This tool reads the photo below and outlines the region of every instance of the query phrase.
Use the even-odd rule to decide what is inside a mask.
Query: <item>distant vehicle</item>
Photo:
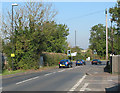
[[[64,67],[68,67],[68,68],[72,67],[72,63],[73,64],[69,59],[63,59],[65,60],[61,60],[59,63],[59,68]]]
[[[85,61],[81,59],[84,65],[86,65],[86,62]]]
[[[102,62],[98,59],[93,59],[91,63],[92,65],[94,64],[98,65],[96,64],[101,64]]]
[[[77,60],[76,62],[76,66],[80,65],[84,65],[82,64],[86,65],[86,62],[85,61],[81,59],[82,60]]]

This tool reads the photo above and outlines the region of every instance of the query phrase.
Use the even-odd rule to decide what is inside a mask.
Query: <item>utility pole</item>
[[[105,12],[106,16],[106,60],[108,60],[108,33],[107,20],[107,7]]]
[[[75,48],[76,46],[76,29],[75,31]]]

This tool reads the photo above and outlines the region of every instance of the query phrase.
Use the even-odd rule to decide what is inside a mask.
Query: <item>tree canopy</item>
[[[7,56],[10,68],[12,68],[12,61],[13,59],[14,69],[35,69],[39,68],[39,59],[42,52],[42,51],[49,52],[63,53],[65,49],[64,45],[65,46],[67,46],[66,37],[67,36],[69,35],[69,30],[65,24],[57,24],[54,19],[55,16],[57,12],[54,10],[53,9],[51,4],[46,4],[38,2],[36,3],[30,2],[32,3],[27,3],[23,6],[15,10],[14,19],[14,30],[12,31],[11,25],[12,27],[11,14],[8,10],[8,19],[4,19],[3,22],[2,32],[4,35],[3,51],[7,54],[5,55]],[[12,60],[11,55],[13,52],[15,55],[15,56]]]

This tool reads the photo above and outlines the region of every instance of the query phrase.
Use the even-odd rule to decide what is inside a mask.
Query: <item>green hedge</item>
[[[44,62],[44,66],[48,66],[59,65],[57,64],[61,61],[60,60],[64,59],[68,59],[67,55],[62,53],[49,53],[46,52],[42,53],[42,54]]]

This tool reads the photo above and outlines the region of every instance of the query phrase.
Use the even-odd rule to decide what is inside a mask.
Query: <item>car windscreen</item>
[[[92,60],[95,61],[99,61],[96,59]]]
[[[64,60],[59,61],[62,62],[64,62]]]

